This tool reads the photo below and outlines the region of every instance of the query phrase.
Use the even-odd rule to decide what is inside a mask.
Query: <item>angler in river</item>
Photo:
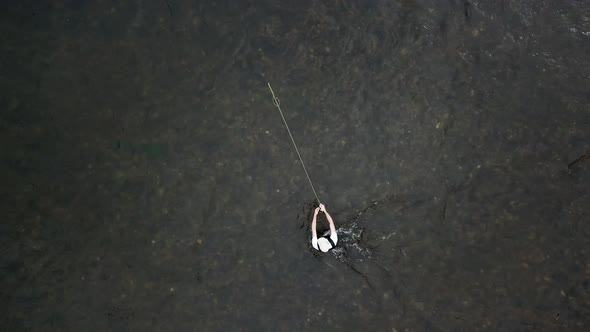
[[[327,252],[335,247],[338,241],[338,238],[334,223],[332,218],[326,209],[324,205],[320,203],[319,207],[314,210],[314,213],[311,227],[312,229],[312,247],[323,252]],[[316,226],[317,224],[317,216],[320,211],[324,213],[329,223],[330,230],[318,239]]]
[[[311,231],[311,247],[323,253],[330,252],[341,262],[360,261],[371,258],[373,249],[362,242],[364,230],[359,224],[360,218],[364,211],[359,212],[351,219],[345,222],[336,228],[335,223],[332,217],[328,212],[324,204],[319,204],[321,205],[313,210],[312,220],[307,229]],[[324,212],[327,221],[329,225],[329,229],[324,232],[325,228],[318,224],[318,217],[320,212]],[[302,220],[302,229],[306,224],[306,220]],[[324,235],[318,236],[318,232]]]
[[[356,220],[343,226],[337,231],[332,218],[325,208],[325,206],[321,203],[303,160],[281,109],[280,105],[280,101],[275,95],[270,83],[267,84],[272,95],[273,104],[277,107],[301,164],[319,206],[314,212],[312,226],[312,247],[322,252],[326,252],[331,251],[340,261],[344,261],[355,251],[359,253],[361,257],[367,258],[371,255],[369,250],[359,246],[363,229],[358,226]],[[330,230],[321,237],[317,238],[317,216],[320,211],[324,212],[330,225]],[[338,239],[338,233],[344,236],[341,240],[341,246],[337,247]],[[345,250],[347,248],[352,250]]]

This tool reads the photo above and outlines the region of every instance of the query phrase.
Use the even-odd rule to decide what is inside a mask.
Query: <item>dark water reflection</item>
[[[3,54],[1,139],[2,155],[2,278],[3,330],[24,331],[253,331],[343,330],[360,331],[586,331],[590,323],[589,212],[589,152],[590,6],[584,1],[343,1],[328,3],[318,1],[276,2],[107,1],[83,4],[65,1],[47,4],[8,2],[2,5]],[[341,236],[340,250],[323,256],[312,250],[308,241],[312,193],[265,84],[271,81],[320,196],[333,215]]]

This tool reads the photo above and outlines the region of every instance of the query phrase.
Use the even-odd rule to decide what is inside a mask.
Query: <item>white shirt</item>
[[[318,238],[313,236],[312,241],[312,246],[317,250],[319,250],[323,252],[327,252],[331,249],[333,248],[331,244],[325,237],[326,234],[318,239]],[[335,232],[328,231],[330,234],[330,238],[334,244],[335,245],[336,245],[338,240],[337,233]]]

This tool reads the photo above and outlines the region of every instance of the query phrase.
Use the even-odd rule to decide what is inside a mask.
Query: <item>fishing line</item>
[[[310,184],[314,194],[319,204],[321,203],[319,199],[315,189],[302,158],[300,154],[296,144],[290,130],[288,126],[285,118],[280,107],[280,100],[275,96],[274,92],[271,87],[270,83],[268,83],[268,86],[271,92],[273,99],[273,104],[276,106],[279,111],[290,137],[298,156],[305,173]]]

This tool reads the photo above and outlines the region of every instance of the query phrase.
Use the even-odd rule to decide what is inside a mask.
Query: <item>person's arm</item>
[[[324,212],[329,223],[330,231],[330,237],[334,243],[335,244],[336,244],[338,239],[337,237],[337,233],[336,231],[334,222],[332,218],[328,212],[323,204],[320,204],[320,210]]]
[[[320,209],[318,208],[316,208],[314,212],[311,228],[312,228],[312,247],[313,247],[318,250],[319,250],[319,248],[317,244],[317,232],[316,228],[317,220],[317,215]]]

